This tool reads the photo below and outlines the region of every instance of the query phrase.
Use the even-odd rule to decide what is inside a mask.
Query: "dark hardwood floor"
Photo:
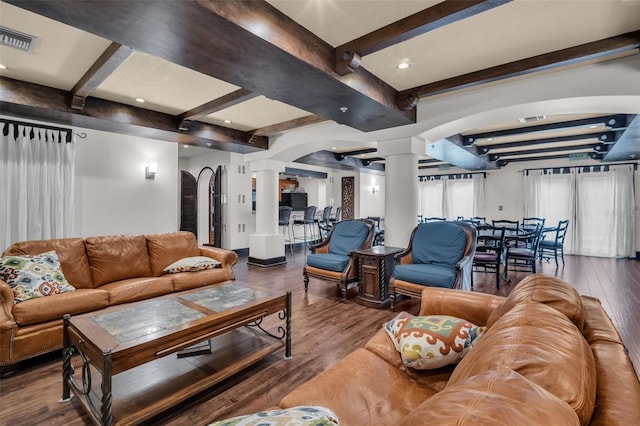
[[[264,269],[247,265],[244,256],[235,268],[237,279],[276,289],[292,291],[293,299],[293,359],[283,360],[283,350],[270,356],[217,386],[202,393],[164,414],[147,422],[154,425],[204,425],[214,420],[257,411],[275,406],[286,394],[366,342],[383,323],[397,314],[386,310],[378,310],[364,307],[354,302],[355,288],[349,294],[349,304],[340,303],[340,292],[337,286],[311,278],[309,293],[305,296],[302,279],[303,253],[299,248],[293,255],[287,254],[288,264]],[[640,261],[567,256],[566,265],[555,271],[555,263],[541,263],[541,272],[557,276],[570,283],[582,294],[598,297],[623,337],[636,370],[640,374],[640,344],[638,332],[640,328]],[[23,367],[16,375],[0,380],[0,425],[90,425],[91,421],[81,408],[77,399],[67,403],[59,403],[61,392],[61,355],[57,353],[36,359]],[[506,295],[526,273],[512,273],[514,284],[502,283],[500,289],[496,290],[494,274],[475,273],[475,291]],[[419,306],[416,300],[406,299],[399,303],[397,309],[417,313]],[[132,388],[142,384],[130,382]]]

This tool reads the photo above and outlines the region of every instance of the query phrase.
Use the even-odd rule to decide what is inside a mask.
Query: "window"
[[[475,216],[484,216],[484,174],[459,174],[461,175],[438,176],[422,177],[420,184],[420,214],[424,217],[443,217],[452,220],[460,216],[469,218]]]

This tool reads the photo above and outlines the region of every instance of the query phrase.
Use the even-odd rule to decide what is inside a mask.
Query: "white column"
[[[417,216],[419,211],[418,155],[424,155],[425,149],[425,142],[415,137],[378,142],[378,153],[385,158],[385,246],[398,247],[407,247],[411,234],[417,223]]]
[[[259,160],[251,163],[250,167],[251,171],[256,173],[256,233],[250,236],[249,247],[249,256],[248,263],[259,266],[271,266],[286,263],[284,247],[284,235],[279,233],[278,224],[279,215],[278,210],[278,187],[279,172],[284,172],[284,162],[272,160]]]

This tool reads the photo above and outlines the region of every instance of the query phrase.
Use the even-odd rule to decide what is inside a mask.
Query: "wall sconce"
[[[147,166],[145,168],[145,173],[146,179],[154,180],[156,175],[158,171],[158,163],[156,162],[149,162]]]
[[[379,187],[377,186],[372,186],[372,193],[374,194],[378,192],[379,192]]]

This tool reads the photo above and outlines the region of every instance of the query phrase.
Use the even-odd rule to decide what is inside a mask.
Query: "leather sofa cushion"
[[[350,259],[348,255],[330,254],[309,254],[307,257],[307,265],[315,267],[320,269],[324,269],[338,272],[342,272],[346,267]]]
[[[427,286],[446,288],[450,289],[454,287],[456,276],[456,272],[455,268],[449,266],[434,264],[408,264],[404,265],[399,265],[395,266],[395,279],[419,284]]]
[[[95,287],[108,283],[138,277],[151,276],[151,272],[146,239],[143,235],[135,236],[118,235],[116,236],[106,236],[92,237],[85,239],[85,244]]]
[[[477,344],[460,362],[453,373],[446,388],[459,384],[468,378],[501,366],[509,367],[537,385],[545,389],[571,406],[579,417],[582,424],[587,424],[593,412],[596,394],[596,371],[593,355],[580,330],[560,312],[546,305],[535,302],[522,302],[501,317],[484,335]]]
[[[586,296],[581,296],[585,313],[585,321],[583,333],[588,343],[592,343],[596,341],[608,341],[622,345],[623,341],[611,320],[601,306],[600,302],[597,298]]]
[[[133,278],[110,283],[99,287],[109,293],[109,304],[113,305],[147,299],[171,293],[174,291],[173,282],[171,276],[165,277],[151,277]]]
[[[493,426],[506,426],[517,425],[521,426],[556,425],[579,425],[578,417],[566,403],[507,367],[499,367],[479,375],[470,377],[454,386],[449,386],[445,390],[430,398],[405,418],[400,424],[411,426],[422,424],[429,424],[441,426],[478,426],[482,425]]]
[[[584,320],[585,316],[581,298],[577,291],[569,284],[559,278],[541,274],[534,274],[526,277],[518,283],[511,292],[504,302],[492,312],[487,320],[487,326],[491,327],[500,317],[522,301],[533,301],[542,303],[552,307],[566,315],[581,331],[584,327]]]
[[[188,257],[199,256],[200,253],[195,235],[193,233],[185,231],[177,231],[179,232],[156,234],[150,234],[146,236],[151,269],[153,276],[159,276],[163,274],[163,269],[177,260]]]
[[[41,254],[50,251],[55,251],[60,261],[62,271],[67,281],[75,287],[88,289],[93,287],[93,282],[88,259],[85,252],[85,246],[84,241],[80,238],[68,238],[64,239],[42,240],[13,243],[2,255],[16,255],[20,256]]]
[[[390,425],[399,424],[402,419],[434,393],[430,390],[421,386],[404,373],[365,349],[359,348],[308,382],[302,385],[286,396],[279,404],[283,409],[301,405],[310,405],[326,407],[335,412],[342,425]]]
[[[32,324],[36,324],[54,320],[61,320],[65,314],[70,314],[74,315],[101,309],[107,307],[109,303],[109,293],[101,289],[78,289],[72,292],[57,294],[40,298],[27,300],[15,305],[13,309],[13,315],[18,325],[21,327]]]
[[[333,254],[346,256],[352,251],[361,247],[366,240],[369,234],[369,229],[365,222],[353,220],[336,223],[331,235],[331,239],[329,243],[329,253]]]
[[[418,225],[412,240],[412,252],[413,262],[417,264],[422,264],[426,263],[443,265],[454,268],[457,263],[463,256],[467,241],[467,236],[464,230],[459,226],[453,223],[447,222],[432,222]]]
[[[215,268],[217,269],[206,270],[195,272],[186,272],[174,274],[171,275],[173,281],[174,291],[180,291],[202,287],[213,284],[220,283],[233,279],[233,270],[226,268]]]

